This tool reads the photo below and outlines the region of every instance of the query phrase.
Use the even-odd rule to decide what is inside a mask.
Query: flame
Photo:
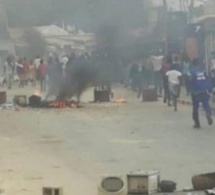
[[[39,89],[35,89],[34,94],[35,96],[39,96],[40,98],[41,94],[41,91]]]
[[[50,107],[57,108],[67,108],[65,107],[73,108],[77,108],[77,104],[74,102],[59,101],[52,101],[54,102],[50,102],[48,106]]]
[[[126,103],[126,100],[123,98],[119,98],[114,101],[117,103]]]

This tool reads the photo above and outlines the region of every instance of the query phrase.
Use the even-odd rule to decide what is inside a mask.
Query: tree
[[[35,55],[43,56],[45,56],[44,55],[46,51],[47,45],[46,41],[38,31],[32,28],[25,31],[24,34],[23,38],[26,43],[27,43],[28,47],[28,49],[26,55],[28,58],[33,59],[37,56]]]

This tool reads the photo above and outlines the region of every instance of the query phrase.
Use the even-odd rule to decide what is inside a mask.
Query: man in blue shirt
[[[199,105],[201,102],[206,113],[207,121],[208,119],[208,124],[212,126],[213,122],[211,115],[212,115],[211,109],[209,103],[209,98],[210,98],[209,94],[212,89],[212,86],[210,78],[208,76],[204,67],[200,62],[199,59],[194,59],[193,62],[193,66],[190,73],[191,75],[191,90],[193,109],[193,118],[195,125],[194,123],[194,128],[200,128],[199,114],[198,109],[199,111]]]

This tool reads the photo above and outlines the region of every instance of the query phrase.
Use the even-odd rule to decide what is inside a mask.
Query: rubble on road
[[[14,109],[15,108],[15,104],[11,102],[9,102],[7,103],[1,104],[0,107],[1,110],[6,109]]]
[[[11,110],[20,111],[20,107],[17,105],[13,103],[9,102],[8,103],[2,104],[0,106],[0,110]]]

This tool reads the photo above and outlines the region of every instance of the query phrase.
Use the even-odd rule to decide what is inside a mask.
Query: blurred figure
[[[62,70],[63,77],[66,77],[66,70],[69,60],[68,56],[66,55],[65,55],[61,58]]]
[[[194,59],[193,62],[193,66],[191,70],[191,91],[193,108],[193,112],[194,128],[199,128],[201,127],[199,117],[199,105],[201,102],[206,113],[206,117],[209,125],[212,125],[213,123],[212,116],[212,112],[209,103],[210,96],[209,95],[212,89],[212,84],[210,79],[206,72],[206,71],[203,65],[199,60],[200,59]]]
[[[186,89],[186,95],[188,96],[190,93],[190,63],[188,58],[186,56],[183,60],[183,64],[182,69],[183,77]]]
[[[39,68],[41,60],[40,56],[38,55],[35,59],[33,64],[35,69],[36,75],[36,80],[39,80]]]
[[[47,70],[47,66],[42,59],[40,62],[39,69],[39,73],[40,83],[41,91],[44,92],[46,91],[46,82]]]
[[[9,89],[13,88],[12,87],[13,74],[15,66],[12,56],[8,56],[5,63],[4,67],[6,78],[6,82],[8,90]]]
[[[68,68],[68,65],[72,65],[73,63],[76,59],[76,54],[75,53],[71,53],[71,55],[69,57],[69,61],[67,65]]]
[[[36,86],[36,73],[35,68],[32,61],[30,61],[29,64],[29,69],[28,78],[30,81],[32,85],[32,86]]]
[[[24,84],[25,80],[25,74],[24,67],[22,63],[22,59],[21,59],[17,61],[16,64],[16,68],[17,74],[19,78],[19,87],[22,88],[23,88],[25,83]]]
[[[138,66],[138,82],[137,80],[138,86],[137,85],[138,89],[138,98],[140,98],[143,91],[144,90],[149,88],[150,84],[150,72],[148,68],[147,69],[147,65],[145,62],[144,66],[142,63],[139,63]]]
[[[171,57],[167,57],[163,59],[162,67],[161,70],[163,81],[164,93],[164,97],[163,102],[168,104],[169,107],[170,105],[170,95],[168,82],[168,78],[166,77],[166,73],[171,70],[172,62]]]
[[[134,63],[135,64],[132,64],[130,69],[129,74],[131,81],[131,87],[133,91],[137,91],[138,83],[138,64]]]
[[[215,78],[215,53],[213,52],[212,51],[211,61],[211,65],[210,69],[212,78]]]
[[[140,98],[142,93],[143,88],[144,84],[143,86],[144,83],[144,79],[143,81],[144,77],[143,74],[145,69],[143,65],[140,63],[138,63],[138,68],[137,83],[137,97]]]
[[[167,71],[166,74],[168,81],[169,92],[170,94],[171,100],[173,100],[174,110],[177,111],[177,99],[179,96],[181,80],[182,73],[176,69],[178,68],[173,65],[171,69],[172,70]]]
[[[27,76],[28,78],[29,68],[29,63],[26,57],[24,57],[22,63],[24,71],[24,82],[26,86],[27,84],[27,78],[28,80]]]
[[[182,65],[178,57],[179,56],[175,56],[173,62],[173,66],[176,68],[174,69],[180,72],[182,72]]]
[[[213,51],[212,53],[211,60],[210,73],[212,81],[213,87],[214,89],[215,87],[215,54]]]
[[[50,57],[48,61],[47,70],[47,76],[48,80],[47,82],[48,86],[48,90],[45,98],[46,100],[51,96],[55,96],[57,97],[60,93],[61,84],[63,79],[62,76],[62,70],[61,65],[57,57],[56,56],[54,57]]]
[[[162,65],[163,56],[159,55],[155,56],[152,56],[153,72],[154,80],[154,84],[157,89],[157,92],[159,96],[162,96],[162,75],[161,71]]]

